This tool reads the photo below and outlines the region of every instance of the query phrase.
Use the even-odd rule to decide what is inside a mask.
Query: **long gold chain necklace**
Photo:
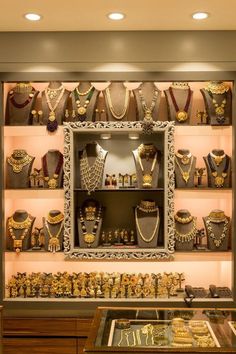
[[[63,85],[58,89],[57,93],[57,95],[59,91],[59,94],[53,105],[51,101],[52,100],[49,95],[50,88],[45,89],[45,93],[46,101],[50,111],[49,114],[47,125],[47,130],[51,132],[53,132],[57,129],[58,125],[58,123],[56,119],[56,114],[55,112],[63,96],[65,91],[65,87]],[[60,91],[58,90],[60,89]]]
[[[121,113],[117,113],[117,111],[115,111],[111,98],[109,86],[105,91],[106,93],[108,104],[110,110],[112,115],[115,119],[119,120],[123,119],[127,112],[129,105],[130,97],[130,93],[128,89],[126,87],[125,90],[124,107]]]
[[[140,154],[138,151],[138,161],[142,172],[143,178],[142,176],[143,184],[143,188],[150,188],[152,187],[152,183],[153,177],[152,177],[156,163],[157,163],[157,152],[155,153],[152,164],[151,168],[150,173],[146,173],[148,172],[144,170],[144,169],[141,157],[140,158]]]
[[[61,247],[60,246],[60,242],[59,237],[63,228],[64,224],[64,218],[62,219],[60,227],[57,233],[53,235],[51,231],[49,226],[50,224],[48,217],[45,221],[45,226],[47,230],[49,236],[48,251],[55,253],[55,252],[60,251]],[[55,222],[54,225],[56,224]],[[59,222],[58,223],[59,225]]]
[[[192,155],[189,167],[187,171],[184,171],[180,165],[179,161],[178,161],[177,157],[175,157],[175,161],[180,171],[182,177],[186,184],[188,183],[190,176],[190,174],[192,166],[193,161],[193,157]]]
[[[23,242],[29,231],[32,223],[32,220],[28,214],[26,218],[26,219],[22,221],[15,221],[13,216],[11,216],[8,220],[8,228],[9,234],[13,241],[13,247],[18,254],[22,249],[23,245]],[[23,230],[22,234],[20,236],[16,236],[14,232],[14,230]]]
[[[224,239],[225,239],[227,235],[229,222],[227,218],[225,216],[225,219],[221,221],[221,223],[224,222],[222,233],[221,233],[218,238],[213,231],[211,223],[215,224],[209,216],[206,221],[206,225],[209,236],[213,241],[214,245],[218,248],[222,244]],[[218,222],[217,224],[219,224]]]
[[[83,234],[83,237],[86,244],[87,242],[88,247],[91,247],[91,245],[95,240],[98,227],[101,217],[102,209],[101,205],[98,210],[97,215],[95,219],[95,222],[94,220],[89,220],[90,222],[93,221],[94,221],[94,223],[93,227],[91,232],[88,232],[86,227],[84,218],[83,213],[81,208],[80,210],[80,221]],[[87,218],[86,219],[87,221]]]
[[[223,171],[221,172],[217,171],[213,163],[212,158],[210,154],[208,154],[207,159],[211,172],[212,176],[214,177],[214,181],[215,187],[220,188],[224,186],[225,178],[227,177],[228,173],[229,161],[230,161],[228,156],[226,154],[225,157],[225,166]]]
[[[87,153],[85,148],[83,151],[82,156],[80,160],[80,168],[81,180],[85,188],[88,192],[88,194],[89,194],[96,189],[100,185],[102,178],[105,161],[102,150],[101,148],[97,156],[94,163],[90,166],[89,165]]]
[[[154,229],[150,237],[148,238],[147,238],[144,236],[139,224],[138,215],[138,207],[136,207],[135,210],[135,219],[137,228],[141,238],[144,242],[149,243],[153,240],[156,234],[158,226],[160,221],[159,214],[159,210],[158,208],[156,212],[157,214],[156,221]]]
[[[156,89],[154,89],[153,95],[151,103],[152,104],[148,107],[144,98],[144,96],[141,88],[138,90],[142,107],[144,114],[144,120],[148,120],[148,121],[153,119],[152,114],[157,100],[158,94],[158,90]]]
[[[184,234],[185,233],[181,233],[175,229],[175,239],[180,242],[182,243],[184,242],[188,242],[192,240],[193,240],[196,235],[197,231],[196,224],[196,220],[197,219],[193,218],[193,224],[192,229],[188,232]]]
[[[7,160],[8,164],[12,167],[14,173],[18,173],[22,172],[23,168],[24,167],[31,163],[33,159],[33,157],[29,156],[26,152],[25,156],[22,157],[18,159],[15,159],[12,154],[9,158],[8,156]]]

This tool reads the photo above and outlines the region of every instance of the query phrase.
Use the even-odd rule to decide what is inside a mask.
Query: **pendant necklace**
[[[176,230],[176,226],[175,229],[175,239],[180,242],[182,243],[185,242],[189,242],[195,238],[197,231],[196,224],[196,220],[194,217],[192,220],[193,224],[192,228],[189,232],[185,233],[180,233],[180,232]]]
[[[221,155],[216,155],[212,152],[210,152],[210,155],[211,157],[214,161],[217,166],[219,166],[222,162],[226,155],[225,154],[225,153]]]
[[[63,163],[63,155],[59,150],[58,153],[58,162],[52,177],[49,176],[47,158],[47,154],[44,155],[42,159],[43,171],[44,176],[44,180],[47,182],[49,189],[53,189],[58,188],[58,179]]]
[[[154,89],[153,93],[152,102],[151,100],[151,105],[148,107],[145,101],[143,93],[141,88],[138,90],[141,103],[144,114],[144,120],[151,121],[149,120],[153,120],[152,113],[154,109],[157,100],[158,94],[158,90],[156,89]]]
[[[140,155],[139,151],[138,154],[138,159],[140,167],[142,172],[143,188],[152,188],[152,183],[153,177],[152,177],[155,166],[157,162],[157,152],[155,153],[152,164],[151,168],[150,173],[147,173],[144,169],[142,161]]]
[[[215,167],[214,166],[211,155],[209,154],[207,155],[207,159],[211,172],[211,173],[214,178],[214,183],[217,188],[220,188],[224,186],[224,182],[226,177],[227,177],[227,173],[229,165],[230,158],[226,155],[225,156],[225,167],[223,171],[221,173],[217,171]]]
[[[11,216],[8,220],[8,228],[9,234],[13,241],[13,247],[14,249],[18,254],[21,250],[22,252],[23,242],[29,231],[32,224],[32,220],[28,214],[26,218],[26,219],[22,221],[15,221],[13,216]],[[17,239],[18,236],[15,235],[14,230],[22,230],[22,234],[19,236],[19,239]]]
[[[208,93],[212,101],[212,103],[214,107],[217,122],[220,124],[224,123],[225,119],[224,115],[225,113],[225,107],[227,103],[227,93],[221,94],[223,95],[221,103],[218,103],[216,99],[214,97],[211,91],[208,91]]]
[[[51,223],[51,218],[55,218],[53,217],[51,217],[49,213],[48,217],[45,220],[45,226],[47,230],[49,236],[48,251],[55,253],[56,252],[61,250],[59,237],[62,231],[64,224],[64,215],[61,213],[55,216],[59,218],[57,222],[53,221],[53,223]],[[61,223],[60,227],[57,233],[53,235],[50,229],[50,224],[55,225],[59,224],[60,223]],[[60,219],[59,217],[60,215]]]
[[[57,97],[59,90],[60,92],[63,88],[63,86],[62,84],[59,88],[55,88],[53,89],[49,87],[46,89],[49,97],[52,101],[54,99]]]
[[[88,232],[85,224],[85,220],[83,215],[82,208],[80,208],[79,215],[80,215],[80,219],[81,229],[82,229],[84,242],[89,246],[87,247],[91,247],[91,244],[95,241],[96,237],[96,235],[99,223],[101,219],[102,207],[100,206],[98,210],[97,215],[95,219],[95,221],[93,220],[88,220],[90,222],[94,222],[94,223],[93,227],[91,232]],[[87,218],[85,219],[87,220]]]
[[[214,244],[217,248],[220,247],[227,235],[229,223],[229,221],[225,216],[225,219],[221,219],[219,222],[213,222],[209,215],[206,220],[206,227],[210,238],[212,239]],[[218,224],[220,223],[224,223],[222,232],[218,235],[220,236],[218,238],[213,231],[212,226],[214,223]]]
[[[77,106],[77,112],[80,119],[80,121],[84,121],[86,118],[86,116],[87,108],[89,104],[93,94],[95,90],[95,88],[91,85],[89,89],[88,90],[84,92],[80,92],[77,86],[75,90],[74,89],[74,94],[75,102]],[[85,99],[85,103],[82,105],[81,106],[80,96],[86,96],[87,94],[87,96]]]
[[[46,100],[49,110],[50,110],[47,125],[47,130],[51,132],[53,132],[57,129],[58,125],[58,123],[56,119],[56,114],[55,112],[64,94],[65,90],[64,86],[63,85],[58,89],[59,94],[58,97],[53,105],[51,101],[52,100],[50,97],[49,93],[51,89],[50,88],[46,88],[45,93]],[[60,92],[59,90],[60,89]]]
[[[157,216],[156,217],[156,221],[154,229],[150,237],[148,238],[144,236],[139,224],[138,215],[138,207],[136,207],[135,210],[135,218],[137,229],[139,233],[141,238],[144,242],[149,243],[153,240],[156,234],[158,226],[160,221],[159,214],[159,209],[157,208],[156,212]],[[148,213],[150,214],[149,210]]]
[[[9,157],[7,157],[7,163],[11,166],[14,173],[18,173],[22,172],[23,168],[31,163],[33,159],[34,158],[30,156],[25,152],[21,154],[23,155],[18,157],[21,157],[17,159],[13,157],[16,156],[17,158],[17,151],[15,155],[13,151],[13,154]],[[13,150],[16,151],[18,150]]]
[[[185,165],[189,164],[190,160],[190,159],[192,156],[191,152],[187,154],[180,154],[178,151],[175,155],[180,159],[182,164]]]
[[[190,162],[189,167],[187,171],[184,171],[180,165],[180,164],[177,157],[175,155],[175,161],[180,171],[182,177],[186,184],[187,184],[189,180],[192,167],[193,161],[193,156],[190,157],[191,161]],[[185,163],[184,165],[186,166],[187,164]]]
[[[92,194],[90,193],[96,190],[95,189],[99,187],[100,184],[102,179],[104,166],[105,162],[103,155],[103,151],[102,148],[100,148],[97,156],[94,163],[90,166],[88,160],[87,152],[85,147],[82,153],[82,155],[80,161],[80,171],[82,184],[83,184],[85,188],[88,192],[88,194]]]
[[[120,120],[126,115],[129,105],[130,97],[130,93],[128,89],[126,87],[125,90],[124,107],[121,113],[117,113],[117,110],[116,112],[112,103],[110,92],[109,86],[105,91],[106,93],[108,104],[110,111],[112,115],[115,119]]]
[[[24,102],[20,103],[16,102],[14,95],[15,97],[15,91],[13,90],[12,89],[9,93],[9,97],[10,101],[15,108],[20,108],[18,109],[26,107],[31,101],[34,96],[35,92],[36,92],[34,88],[32,87],[31,86],[31,90],[29,94],[28,93],[28,97]]]
[[[172,100],[176,113],[176,117],[177,121],[181,123],[181,122],[185,122],[188,118],[188,112],[191,100],[192,93],[189,87],[188,89],[188,93],[186,103],[183,109],[180,109],[176,101],[176,99],[174,95],[172,87],[169,87],[169,90],[170,96]]]

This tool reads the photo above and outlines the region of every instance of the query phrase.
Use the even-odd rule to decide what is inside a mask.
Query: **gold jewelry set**
[[[223,211],[212,211],[206,219],[206,227],[209,238],[212,239],[213,242],[216,248],[219,248],[222,244],[226,238],[228,234],[230,225],[229,220],[226,216]],[[215,227],[215,231],[213,231],[214,226]]]
[[[194,216],[190,215],[187,217],[181,217],[176,214],[175,215],[174,217],[177,222],[182,224],[186,224],[190,223],[193,219],[193,217]]]
[[[19,273],[18,271],[17,275],[13,275],[9,280],[6,288],[8,289],[8,297],[33,297],[36,292],[40,289],[38,296],[46,297],[91,298],[131,298],[135,299],[140,298],[155,298],[167,293],[165,287],[169,285],[165,282],[167,278],[165,274],[157,273],[148,274],[108,273],[99,272],[83,273],[71,273],[66,272],[48,273]],[[172,288],[172,294],[177,289],[178,279],[178,275],[171,272],[168,276],[176,279],[175,284]],[[22,285],[23,289],[27,283],[31,290],[30,296],[27,292],[22,294]],[[45,286],[46,284],[48,288],[46,293]]]
[[[49,213],[47,217],[46,219],[45,217],[45,226],[49,236],[48,247],[48,251],[55,253],[56,252],[61,250],[60,241],[60,237],[63,232],[64,222],[64,216],[60,211],[60,213],[54,216],[53,216]],[[55,234],[55,228],[58,229]]]
[[[178,216],[175,216],[175,220],[179,223],[183,225],[186,225],[192,222],[192,226],[190,230],[186,233],[182,233],[177,230],[176,225],[175,226],[175,239],[181,243],[188,242],[192,241],[196,236],[197,232],[196,223],[196,218],[192,217],[192,220],[191,219],[191,217],[185,218],[179,218]],[[185,221],[190,220],[189,222],[187,222]],[[184,222],[182,222],[183,220]],[[177,217],[177,220],[176,218]]]
[[[213,94],[223,94],[229,91],[229,87],[226,83],[222,82],[217,82],[211,81],[213,82],[209,82],[205,89]]]
[[[227,85],[223,82],[210,82],[206,88],[211,98],[214,108],[216,116],[218,116],[219,122],[221,122],[220,118],[222,117],[223,119],[225,112],[225,107],[227,103],[227,93],[229,90],[229,86]],[[218,100],[215,98],[219,95],[223,95],[223,97],[221,103],[216,101]],[[212,95],[216,95],[215,97]]]
[[[88,105],[89,105],[91,98],[95,89],[93,85],[91,85],[88,89],[88,90],[81,92],[77,86],[75,89],[74,95],[75,97],[75,102],[77,106],[77,112],[79,116],[83,116],[86,114]],[[80,97],[85,97],[85,98],[84,104],[82,106]],[[88,96],[86,97],[84,96]]]
[[[151,243],[156,236],[158,236],[159,225],[160,225],[159,209],[155,204],[155,202],[151,201],[141,201],[141,205],[136,207],[135,210],[135,221],[138,233],[142,240],[143,241],[147,243]],[[147,238],[146,232],[141,229],[140,221],[141,217],[140,211],[146,213],[151,214],[149,213],[153,213],[157,214],[150,217],[155,217],[156,220],[155,223],[153,230],[149,236]],[[145,223],[147,227],[147,219]],[[140,215],[137,214],[139,213]]]
[[[109,109],[113,117],[117,120],[121,120],[124,118],[128,111],[130,100],[130,91],[126,88],[125,87],[125,92],[124,103],[122,111],[118,113],[114,106],[112,102],[111,95],[109,87],[105,90]]]
[[[27,235],[30,231],[33,220],[28,213],[25,219],[26,220],[18,221],[14,220],[14,215],[8,218],[8,228],[9,236],[13,241],[13,248],[18,254],[23,248],[23,243]],[[21,235],[17,235],[17,231],[22,231]]]
[[[46,100],[49,110],[50,110],[48,119],[50,122],[54,122],[56,119],[56,110],[63,96],[65,91],[65,88],[62,84],[59,88],[53,89],[52,89],[49,87],[45,89],[45,94]],[[55,101],[54,103],[52,102]]]
[[[210,155],[211,157],[214,161],[217,166],[219,166],[222,162],[226,156],[226,154],[224,153],[221,155],[216,155],[212,152],[210,152]]]
[[[156,89],[153,90],[153,96],[151,102],[151,104],[148,108],[146,101],[145,101],[143,93],[141,87],[138,91],[142,107],[144,114],[144,120],[149,121],[153,120],[152,114],[155,107],[158,96],[158,90]]]
[[[187,184],[189,180],[192,167],[194,157],[190,154],[186,155],[186,157],[178,153],[178,156],[176,153],[175,158],[175,162],[178,167],[179,170],[181,174],[182,178],[186,184]],[[189,165],[187,170],[185,171],[181,166],[182,163],[184,168],[185,168],[185,166]],[[180,163],[178,159],[178,158],[180,157]]]
[[[157,161],[158,152],[156,148],[153,144],[141,144],[138,149],[138,151],[137,156],[139,165],[143,176],[142,178],[143,184],[143,188],[152,188],[153,177],[152,177]],[[150,167],[150,172],[148,172],[146,168],[144,170],[144,168],[142,160],[143,158],[147,162],[152,159],[152,163]]]
[[[11,156],[9,157],[7,157],[7,163],[11,166],[14,173],[18,173],[22,172],[23,168],[31,163],[33,159],[33,157],[28,155],[26,151],[24,150],[14,150]]]

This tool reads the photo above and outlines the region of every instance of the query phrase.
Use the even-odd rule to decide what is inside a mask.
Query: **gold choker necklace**
[[[87,90],[83,92],[79,91],[79,86],[76,87],[76,90],[79,96],[84,96],[88,95],[91,90],[93,89],[93,85],[91,85],[88,90]]]
[[[185,234],[181,233],[175,229],[175,239],[180,242],[182,243],[185,242],[189,242],[195,238],[197,231],[196,224],[196,220],[197,219],[193,218],[193,224],[192,228],[189,232]]]
[[[193,216],[191,215],[188,217],[179,217],[176,213],[175,218],[175,220],[180,223],[182,224],[186,224],[191,222],[193,220]]]
[[[8,220],[8,226],[9,236],[12,238],[13,242],[13,246],[14,250],[18,253],[22,250],[23,244],[23,242],[29,231],[32,224],[32,220],[28,214],[26,218],[26,219],[22,221],[15,221],[13,216],[11,216]],[[18,236],[15,235],[14,230],[23,230],[22,234]]]
[[[217,166],[219,166],[222,162],[226,155],[225,156],[225,152],[223,155],[215,155],[214,153],[210,152],[210,155],[213,159]]]
[[[141,200],[140,205],[137,206],[138,209],[146,213],[149,213],[154,212],[158,210],[158,206],[156,205],[155,201],[143,200]]]
[[[210,82],[205,89],[208,91],[209,91],[213,94],[223,94],[227,92],[228,92],[229,88],[229,86],[228,86],[223,82],[218,83],[214,82]]]
[[[209,214],[208,218],[210,221],[218,223],[223,222],[226,218],[224,211],[213,211]]]
[[[190,152],[187,154],[181,154],[178,152],[177,151],[176,155],[181,161],[182,164],[185,165],[189,164],[190,159],[192,156],[191,152]]]
[[[52,216],[49,212],[46,219],[49,224],[57,224],[63,221],[64,220],[64,216],[60,211],[60,213],[54,216]]]
[[[12,167],[14,173],[18,173],[22,172],[23,168],[32,162],[33,158],[26,153],[26,155],[25,156],[18,159],[15,159],[13,156],[15,155],[12,155],[9,157],[7,159],[8,164]],[[15,156],[17,156],[16,154]]]
[[[172,82],[171,86],[169,86],[173,88],[184,89],[189,89],[189,85],[188,82]]]

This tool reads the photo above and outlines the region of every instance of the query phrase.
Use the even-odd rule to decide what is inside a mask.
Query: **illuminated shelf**
[[[227,136],[232,137],[232,126],[206,126],[202,125],[192,126],[181,126],[177,125],[179,126],[175,126],[175,135],[180,136],[200,136],[198,137],[205,136]]]
[[[175,198],[194,199],[222,199],[232,197],[232,189],[226,189],[201,188],[186,189],[182,188],[183,189],[175,189],[174,193],[175,197]]]
[[[53,190],[47,189],[42,189],[38,188],[40,189],[7,189],[4,191],[5,195],[5,199],[63,199],[64,197],[64,190],[62,189],[51,189]]]
[[[28,137],[37,136],[62,136],[63,134],[63,126],[58,126],[58,128],[55,132],[51,133],[46,130],[46,126],[42,126],[4,126],[4,137],[19,136],[17,137],[24,136],[30,136]]]

